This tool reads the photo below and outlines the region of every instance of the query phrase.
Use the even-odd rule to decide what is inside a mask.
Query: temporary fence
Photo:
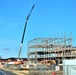
[[[63,68],[63,75],[76,75],[76,65],[64,65]]]
[[[4,67],[9,69],[18,70],[22,67],[20,65],[10,64],[4,64]]]
[[[47,65],[32,65],[30,66],[29,75],[63,75],[63,71],[62,73],[63,69],[63,66],[55,65],[45,66]]]

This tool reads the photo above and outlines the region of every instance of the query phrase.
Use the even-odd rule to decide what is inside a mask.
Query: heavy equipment
[[[25,32],[28,20],[31,14],[33,9],[34,9],[35,4],[33,4],[33,5],[28,15],[27,15],[25,24],[23,32],[22,38],[20,46],[20,48],[18,56],[18,60],[16,61],[20,61],[20,57],[22,49],[22,45],[23,45]]]

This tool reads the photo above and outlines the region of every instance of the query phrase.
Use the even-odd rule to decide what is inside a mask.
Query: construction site
[[[56,37],[56,34],[54,37],[42,38],[44,37],[40,38],[36,38],[29,41],[28,40],[28,44],[27,55],[28,55],[27,60],[23,60],[21,57],[22,48],[24,40],[25,32],[28,20],[31,14],[33,9],[34,9],[35,5],[33,5],[28,15],[27,15],[25,24],[22,37],[20,45],[20,49],[18,54],[18,58],[17,59],[13,61],[9,60],[5,61],[1,61],[1,63],[0,63],[2,67],[9,68],[9,69],[20,70],[18,71],[23,70],[28,71],[26,75],[76,75],[76,64],[71,64],[73,65],[68,64],[69,61],[67,60],[70,60],[70,62],[74,61],[72,62],[76,61],[76,47],[73,46],[73,42],[72,33],[71,33],[67,36],[68,35],[64,33],[60,35],[59,33]],[[72,70],[74,69],[75,72],[72,73],[71,69]]]
[[[27,61],[25,59],[25,62],[21,63],[19,62],[22,62],[20,58],[18,59],[20,60],[5,62],[1,62],[4,63],[4,69],[7,68],[13,70],[15,70],[16,72],[16,70],[25,74],[27,73],[27,75],[75,75],[76,73],[76,64],[74,63],[76,60],[76,47],[73,46],[73,41],[72,34],[70,34],[68,38],[65,33],[63,36],[46,38],[36,38],[28,42],[28,54],[27,52],[28,56]],[[73,69],[75,72],[75,73],[73,72],[72,74]]]
[[[67,60],[76,59],[76,49],[74,46],[73,48],[72,41],[72,34],[70,34],[70,37],[66,37],[66,34],[64,34],[63,37],[59,37],[49,38],[36,38],[28,42],[28,62],[33,64],[37,64],[36,65],[35,67],[31,66],[30,67],[31,70],[34,70],[32,69],[37,70],[41,70],[40,68],[41,68],[41,65],[43,65],[42,71],[43,69],[43,71],[46,70],[56,71],[56,68],[54,67],[59,66],[58,71],[63,71],[63,60]],[[39,69],[39,64],[40,66],[40,67]],[[62,75],[61,73],[60,75]]]

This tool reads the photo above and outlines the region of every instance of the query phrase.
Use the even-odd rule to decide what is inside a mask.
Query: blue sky
[[[28,14],[32,6],[32,4],[35,4],[35,7],[30,17],[28,22],[23,45],[22,52],[21,56],[23,57],[27,57],[27,47],[28,41],[29,41],[35,38],[40,37],[49,37],[60,34],[61,35],[65,32],[67,37],[69,37],[70,32],[72,33],[73,39],[73,45],[76,46],[76,36],[75,32],[76,28],[76,1],[74,0],[0,0],[0,54],[3,58],[14,57],[18,57],[19,50],[20,46],[20,41],[21,43],[22,36],[24,25],[26,21],[26,17]],[[9,48],[9,50],[5,50],[5,48]]]

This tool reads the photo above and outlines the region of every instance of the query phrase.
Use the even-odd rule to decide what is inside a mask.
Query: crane
[[[23,45],[25,32],[28,20],[31,14],[33,9],[34,9],[35,4],[33,4],[33,5],[28,15],[27,15],[25,24],[23,32],[22,38],[21,42],[20,47],[18,58],[18,61],[20,61],[20,56],[22,49],[22,45]]]

